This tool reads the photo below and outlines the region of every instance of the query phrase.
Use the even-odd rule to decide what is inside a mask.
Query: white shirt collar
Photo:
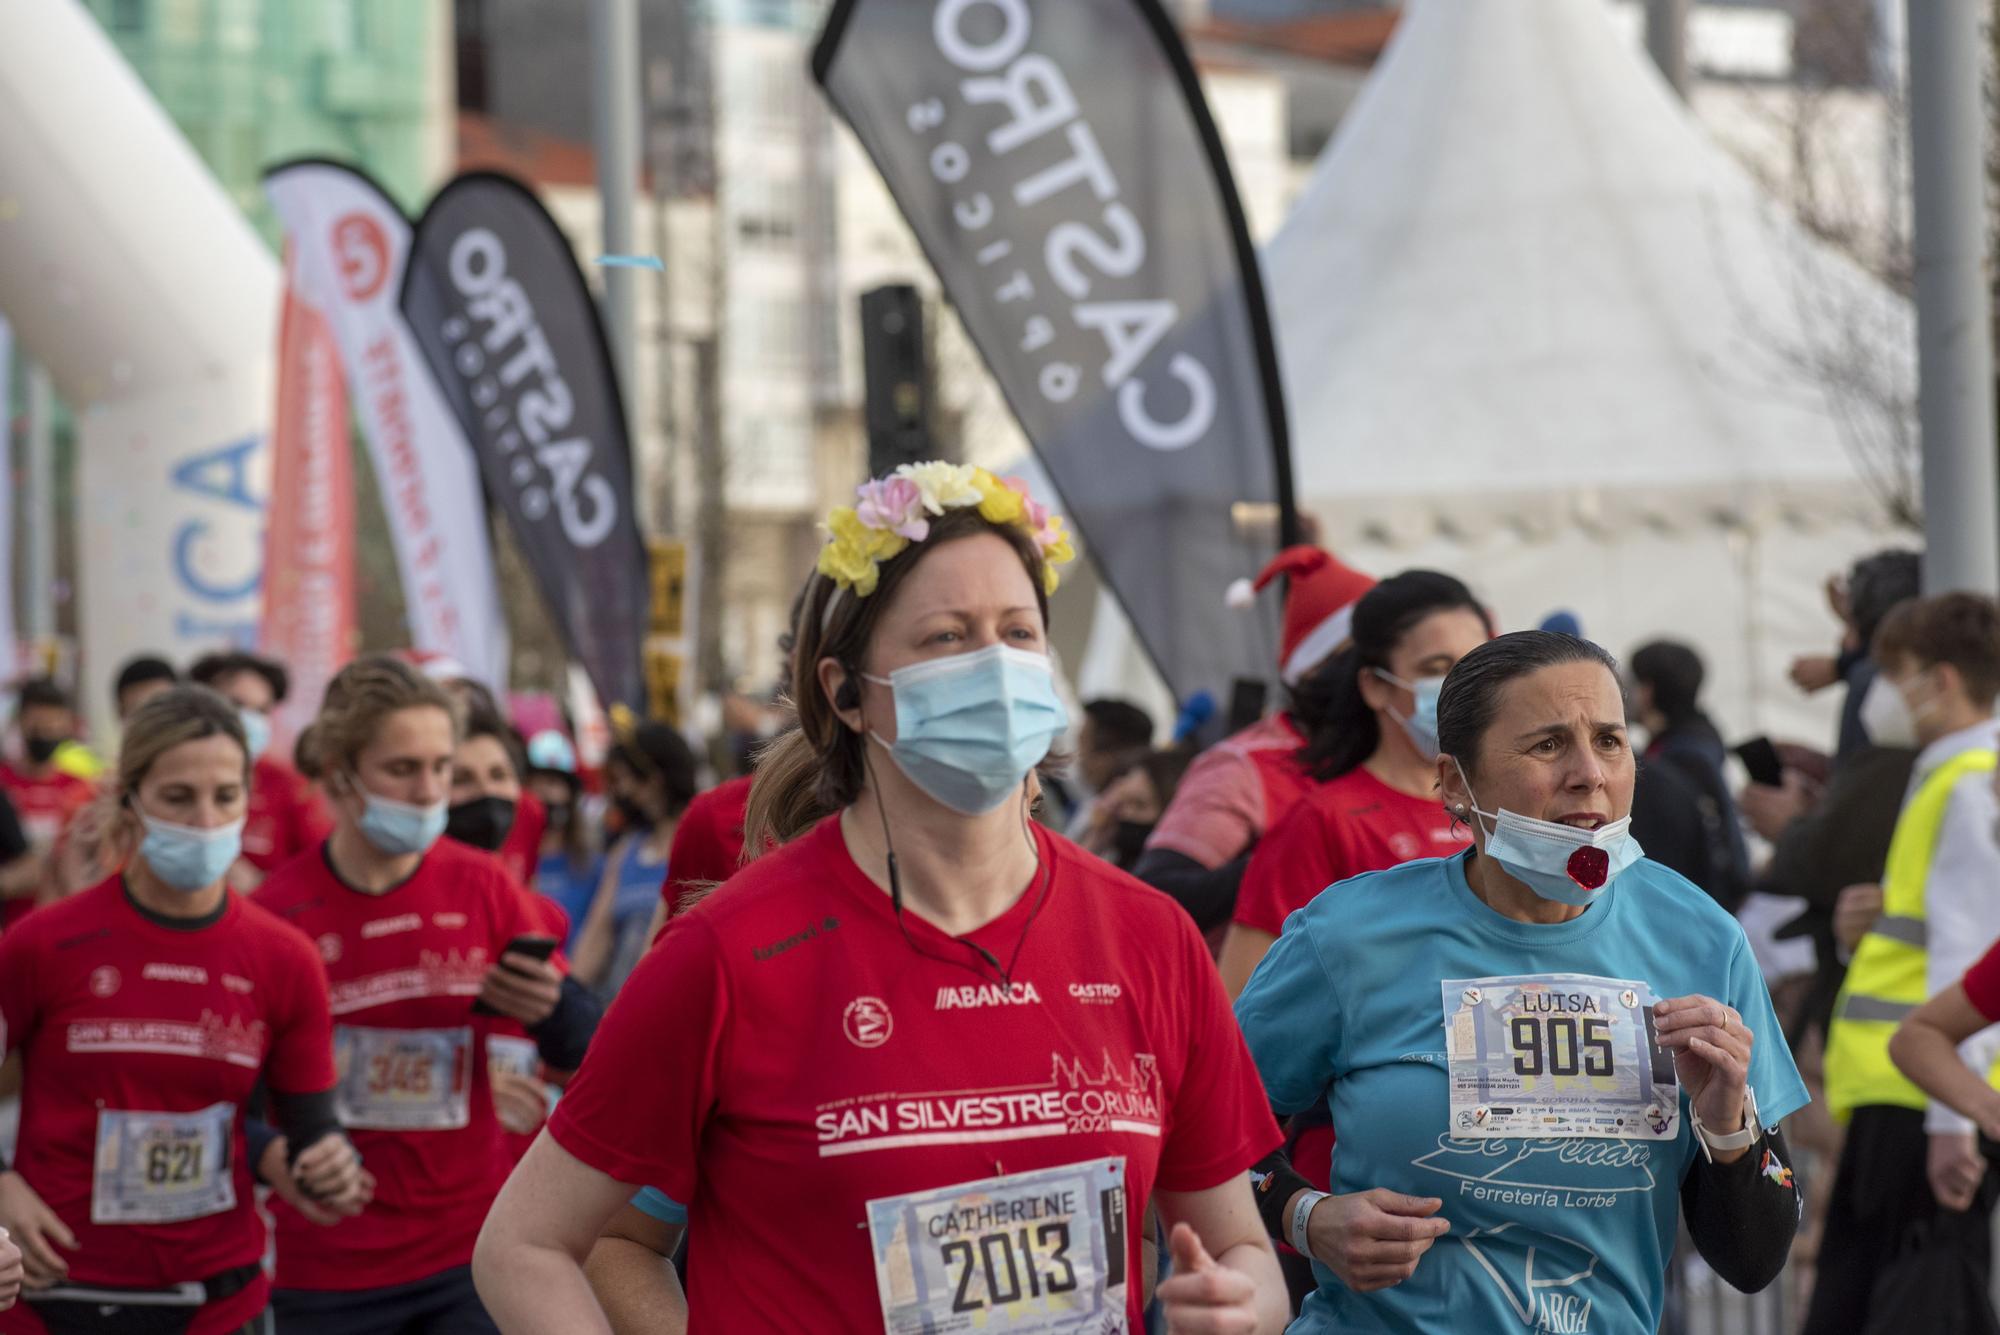
[[[2000,740],[2000,720],[1989,718],[1944,736],[1924,747],[1919,754],[1913,772],[1913,785],[1946,763],[1967,751],[1977,748],[1993,749]]]

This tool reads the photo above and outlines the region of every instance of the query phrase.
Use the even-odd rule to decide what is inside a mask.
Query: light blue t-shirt
[[[656,1188],[648,1186],[641,1189],[630,1201],[633,1206],[654,1219],[673,1225],[685,1225],[688,1220],[688,1214],[685,1206],[675,1201]]]
[[[1586,974],[1645,982],[1659,1000],[1704,993],[1737,1009],[1754,1036],[1750,1082],[1765,1126],[1773,1125],[1808,1101],[1746,938],[1736,921],[1701,890],[1661,865],[1643,860],[1622,873],[1583,915],[1557,926],[1517,922],[1490,909],[1468,888],[1464,855],[1409,863],[1333,885],[1292,915],[1237,1002],[1237,1014],[1275,1109],[1293,1114],[1329,1096],[1337,1137],[1332,1180],[1336,1194],[1380,1188],[1439,1199],[1451,1227],[1401,1285],[1368,1294],[1350,1292],[1324,1266],[1293,1332],[1392,1332],[1437,1335],[1468,1331],[1616,1335],[1657,1330],[1664,1301],[1664,1273],[1677,1238],[1681,1181],[1699,1153],[1685,1115],[1678,1139],[1499,1139],[1456,1142],[1450,1138],[1442,980],[1550,973]]]

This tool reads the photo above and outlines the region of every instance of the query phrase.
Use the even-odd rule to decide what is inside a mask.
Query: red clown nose
[[[1567,874],[1582,889],[1593,892],[1601,888],[1608,880],[1609,858],[1604,850],[1594,847],[1578,847],[1567,862]]]

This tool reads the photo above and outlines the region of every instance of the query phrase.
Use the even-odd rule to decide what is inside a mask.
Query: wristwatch
[[[1762,1139],[1764,1132],[1759,1116],[1753,1087],[1745,1086],[1744,1128],[1729,1134],[1714,1134],[1703,1124],[1692,1099],[1689,1104],[1689,1119],[1693,1126],[1705,1160],[1714,1163],[1714,1152],[1729,1152],[1750,1147]]]

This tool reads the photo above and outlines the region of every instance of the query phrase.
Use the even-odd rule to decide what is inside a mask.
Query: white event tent
[[[1297,494],[1342,558],[1377,575],[1423,565],[1460,574],[1512,629],[1533,625],[1554,608],[1574,609],[1588,635],[1620,654],[1661,633],[1694,643],[1710,661],[1710,704],[1732,736],[1762,729],[1826,744],[1830,701],[1808,706],[1784,678],[1794,654],[1828,650],[1835,629],[1820,592],[1825,576],[1866,552],[1901,541],[1855,464],[1854,440],[1910,413],[1915,389],[1913,316],[1905,303],[1799,228],[1696,123],[1641,54],[1614,32],[1603,0],[1411,1],[1389,49],[1265,255],[1292,427]]]
[[[1821,593],[1824,577],[1869,551],[1918,541],[1892,526],[1856,464],[1855,441],[1914,429],[1914,329],[1907,304],[1802,230],[1693,119],[1642,54],[1614,29],[1604,0],[1409,0],[1394,40],[1264,256],[1292,429],[1297,498],[1344,561],[1378,575],[1424,566],[1464,577],[1508,629],[1531,627],[1554,609],[1574,610],[1588,635],[1620,655],[1663,634],[1698,646],[1710,665],[1709,705],[1732,739],[1763,731],[1825,746],[1831,743],[1832,694],[1808,702],[1785,679],[1793,655],[1831,650],[1836,628]],[[1079,693],[1120,693],[1156,703],[1160,694],[1109,597],[1101,598],[1078,674]]]

